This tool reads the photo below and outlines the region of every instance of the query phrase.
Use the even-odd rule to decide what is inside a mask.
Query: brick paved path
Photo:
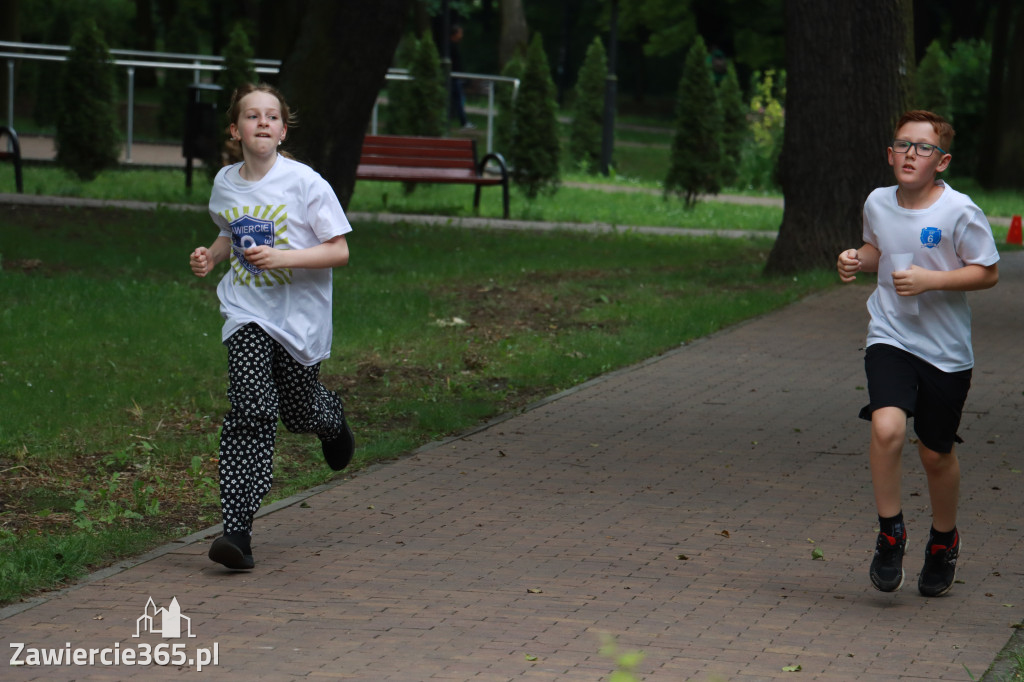
[[[1024,570],[1020,512],[1024,319],[1020,313],[1024,253],[1006,254],[999,287],[972,295],[978,365],[964,426],[961,581],[947,598],[924,599],[915,584],[929,520],[925,478],[908,445],[904,506],[910,533],[907,588],[894,595],[875,592],[866,577],[876,527],[865,453],[869,426],[855,417],[866,396],[861,362],[868,287],[842,287],[563,394],[520,414],[365,472],[266,513],[256,521],[255,572],[227,573],[205,558],[209,540],[190,537],[123,571],[111,571],[36,605],[0,610],[4,680],[61,680],[194,677],[194,666],[104,667],[100,665],[10,668],[11,642],[38,649],[112,648],[140,650],[142,645],[181,644],[186,656],[217,645],[218,663],[205,671],[223,680],[345,679],[362,681],[511,680],[588,681],[607,679],[615,664],[599,653],[602,634],[613,636],[621,649],[646,652],[637,674],[644,680],[966,680],[980,677],[1011,637],[1024,608]],[[165,639],[149,632],[133,638],[149,597],[162,609],[176,598],[195,638]]]

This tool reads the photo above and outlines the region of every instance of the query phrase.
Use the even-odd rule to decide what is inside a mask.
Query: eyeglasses
[[[931,156],[936,149],[943,155],[947,153],[941,148],[936,145],[925,143],[916,143],[904,140],[894,140],[891,145],[894,152],[899,153],[907,153],[913,146],[917,155],[924,157]]]

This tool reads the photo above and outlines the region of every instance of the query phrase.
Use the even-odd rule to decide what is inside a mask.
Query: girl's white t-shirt
[[[927,269],[948,271],[972,264],[989,267],[1000,259],[988,220],[966,194],[958,192],[940,180],[944,191],[932,206],[917,211],[899,207],[895,186],[876,189],[866,199],[863,214],[863,240],[880,250],[877,285],[867,304],[870,316],[866,345],[885,343],[907,351],[945,372],[962,371],[973,367],[974,359],[971,341],[971,315],[965,291],[929,291],[913,297],[901,297],[896,294],[892,279],[893,271],[907,269],[911,263]]]
[[[296,361],[308,367],[329,357],[332,338],[332,268],[262,270],[245,261],[244,250],[253,246],[268,245],[278,249],[306,249],[353,231],[333,190],[325,180],[309,166],[279,155],[272,169],[258,182],[246,182],[239,175],[240,163],[223,168],[216,175],[209,204],[209,211],[222,236],[230,237],[232,244],[229,272],[223,277],[217,289],[225,322],[221,333],[224,341],[246,324],[255,323],[286,348]]]

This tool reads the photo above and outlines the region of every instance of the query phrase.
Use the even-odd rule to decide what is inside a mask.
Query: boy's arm
[[[268,246],[260,246],[247,249],[244,254],[247,261],[255,267],[266,270],[289,268],[319,269],[345,266],[349,260],[349,251],[345,236],[340,235],[316,246],[304,249],[286,250],[278,249]]]
[[[865,243],[858,249],[849,249],[840,254],[837,261],[837,268],[841,281],[847,283],[856,280],[856,272],[877,272],[880,252],[876,247],[869,243]]]
[[[987,266],[969,264],[955,270],[945,271],[930,270],[915,265],[906,270],[893,273],[893,282],[897,293],[902,296],[911,296],[934,290],[951,291],[970,291],[981,290],[993,287],[999,280],[998,263]]]

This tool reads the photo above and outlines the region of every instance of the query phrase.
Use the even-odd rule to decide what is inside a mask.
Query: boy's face
[[[891,146],[887,150],[888,161],[893,170],[897,183],[908,188],[919,187],[933,183],[936,174],[945,170],[948,166],[952,158],[950,154],[941,152],[937,149],[929,156],[921,156],[917,147],[912,146],[906,153],[896,153]],[[897,130],[895,139],[916,143],[925,143],[938,147],[940,146],[939,136],[933,128],[931,123],[926,121],[910,121]]]

